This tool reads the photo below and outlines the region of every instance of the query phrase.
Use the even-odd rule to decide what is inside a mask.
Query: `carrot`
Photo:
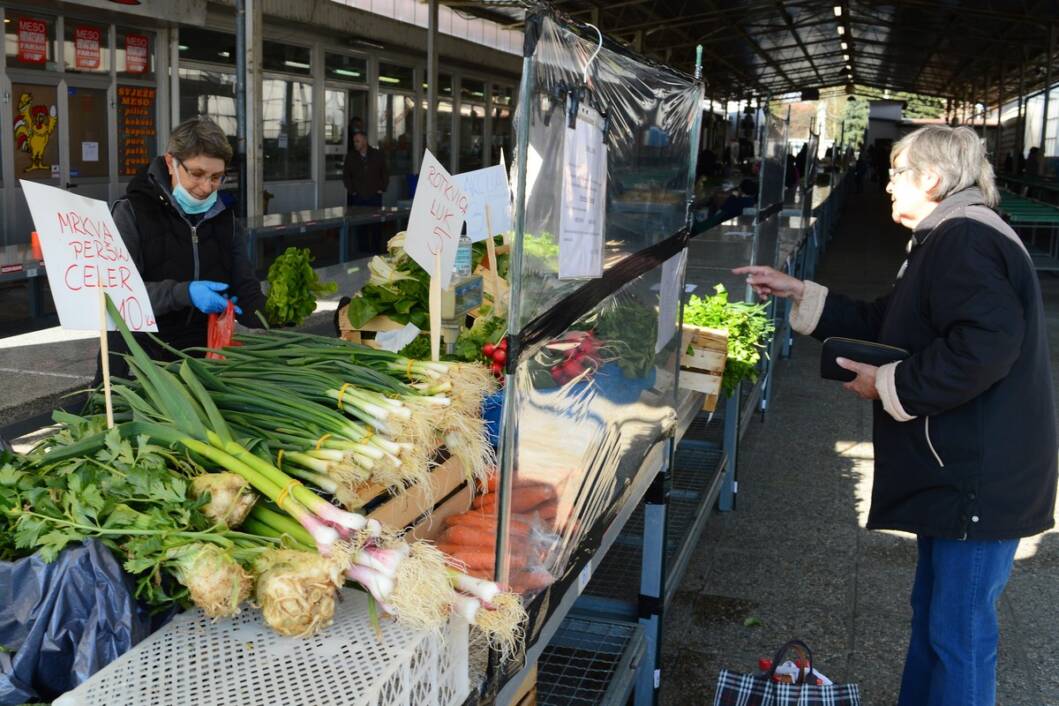
[[[556,580],[549,572],[543,569],[535,569],[533,570],[521,571],[513,575],[511,582],[513,590],[518,593],[522,594],[527,592],[540,590],[552,584]]]
[[[534,485],[517,488],[512,498],[512,510],[515,512],[525,512],[533,509],[545,502],[556,499],[554,487],[546,484],[538,484]]]
[[[462,526],[476,528],[495,532],[497,525],[496,515],[488,515],[480,512],[472,511],[458,515],[454,515],[446,518],[445,523],[447,527]],[[511,518],[511,534],[526,536],[531,532],[531,526],[528,522],[515,518]]]
[[[486,549],[468,547],[443,543],[437,545],[440,550],[466,566],[468,570],[492,570],[495,565],[496,556],[494,551]],[[524,555],[517,553],[511,553],[510,564],[513,569],[525,568],[527,560]]]
[[[445,542],[457,545],[488,546],[495,546],[496,537],[495,533],[491,533],[486,530],[467,526],[456,525],[447,528],[442,536]]]

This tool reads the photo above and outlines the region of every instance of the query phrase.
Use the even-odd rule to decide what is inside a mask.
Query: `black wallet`
[[[835,359],[840,357],[857,362],[864,363],[878,367],[890,363],[903,360],[909,357],[909,351],[898,347],[862,340],[838,337],[830,337],[824,340],[821,356],[820,370],[821,378],[846,382],[853,381],[857,377],[853,372],[840,367]]]

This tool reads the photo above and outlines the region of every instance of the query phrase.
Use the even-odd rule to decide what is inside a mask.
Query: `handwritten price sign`
[[[453,273],[458,242],[469,207],[468,197],[430,151],[426,149],[406,232],[405,250],[424,270],[433,274],[435,255],[440,254],[441,266],[440,275],[442,288],[448,288]]]
[[[111,297],[129,328],[134,331],[158,331],[154,315],[143,281],[120,235],[105,202],[75,195],[61,189],[22,180],[21,184],[42,246],[48,279],[62,327],[75,330],[98,330],[100,326],[98,290],[102,288]],[[107,329],[114,330],[115,326],[108,316]]]

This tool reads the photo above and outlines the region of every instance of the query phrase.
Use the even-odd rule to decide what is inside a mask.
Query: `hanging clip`
[[[567,111],[567,124],[568,128],[572,129],[576,128],[579,105],[583,94],[585,90],[584,87],[570,89],[567,94],[567,100],[568,104]]]

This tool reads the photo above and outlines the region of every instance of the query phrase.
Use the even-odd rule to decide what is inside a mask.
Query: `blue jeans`
[[[898,706],[991,706],[995,704],[998,631],[996,605],[1009,577],[1018,540],[951,540],[919,536],[918,541],[918,559],[911,599],[913,611],[910,641],[904,669]]]

